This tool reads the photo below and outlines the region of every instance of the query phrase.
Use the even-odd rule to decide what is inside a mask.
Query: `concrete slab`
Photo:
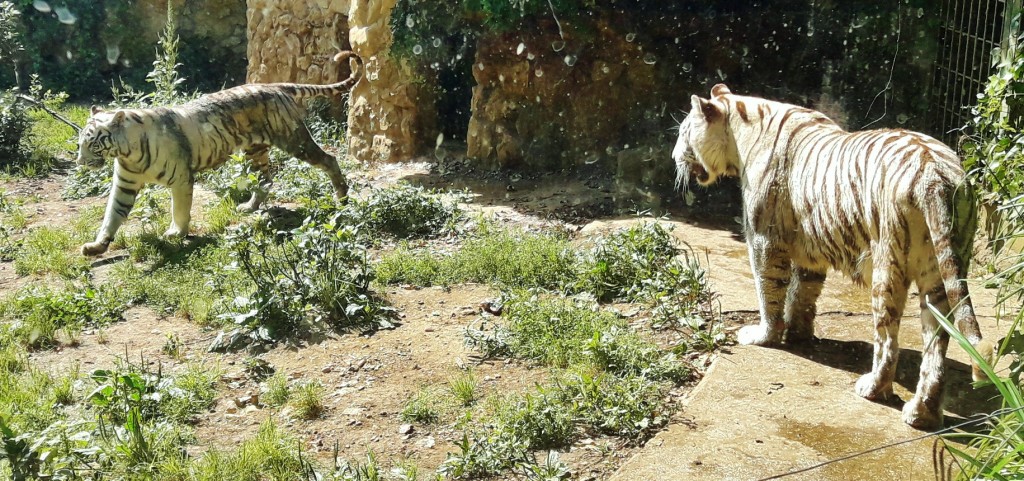
[[[721,355],[688,399],[681,415],[685,422],[676,423],[649,441],[644,449],[623,465],[611,479],[626,481],[657,480],[755,480],[804,468],[821,462],[922,435],[901,422],[902,400],[883,405],[862,399],[852,391],[859,375],[870,370],[872,328],[869,293],[834,272],[827,282],[819,304],[816,334],[821,340],[811,345],[785,349],[733,346]],[[706,254],[713,289],[720,293],[723,311],[740,311],[738,317],[748,324],[756,322],[757,305],[743,241],[732,232],[676,223],[675,235]],[[790,480],[936,480],[933,470],[933,439],[927,439],[861,456],[784,478]],[[975,390],[971,387],[968,357],[959,347],[951,346],[947,363],[947,425],[962,421],[966,416],[999,408],[992,390]],[[899,337],[902,347],[895,393],[903,400],[910,399],[918,377],[921,342],[917,294],[909,298]],[[993,341],[1007,328],[995,325],[995,293],[972,281],[972,294],[984,335]]]

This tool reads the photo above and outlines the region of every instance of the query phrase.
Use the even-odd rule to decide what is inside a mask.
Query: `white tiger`
[[[713,87],[710,100],[692,96],[690,115],[680,124],[678,139],[672,154],[682,185],[693,175],[702,186],[714,183],[721,176],[739,176],[742,185],[744,226],[760,309],[760,325],[743,327],[737,336],[742,344],[769,345],[780,341],[797,342],[813,338],[815,306],[829,267],[841,271],[861,285],[870,285],[875,333],[872,371],[859,379],[854,390],[862,397],[879,400],[891,397],[898,353],[898,328],[911,282],[915,282],[921,295],[924,350],[916,394],[903,408],[903,421],[918,428],[941,425],[945,354],[949,338],[926,306],[929,302],[944,314],[952,312],[957,327],[983,356],[992,357],[992,343],[983,340],[965,284],[976,225],[975,201],[956,154],[944,144],[924,134],[903,130],[845,131],[821,113],[794,105],[732,94],[724,84]],[[982,376],[975,365],[974,378]]]
[[[271,184],[274,167],[270,165],[269,150],[272,145],[327,172],[339,200],[347,196],[348,186],[335,158],[325,152],[316,144],[303,122],[307,113],[304,100],[318,96],[337,96],[348,92],[361,78],[362,60],[351,52],[342,52],[333,57],[336,63],[354,56],[358,67],[347,80],[330,85],[278,84],[248,84],[213,93],[179,106],[166,108],[123,109],[110,112],[94,107],[90,119],[79,135],[78,164],[90,168],[102,168],[105,158],[115,157],[113,182],[103,222],[94,242],[84,244],[81,249],[83,255],[98,255],[104,253],[135,203],[138,192],[149,182],[169,187],[172,199],[172,224],[164,235],[171,237],[188,235],[195,173],[220,166],[236,151],[242,151],[260,172],[260,181],[263,186]],[[255,189],[250,200],[240,205],[239,210],[254,211],[266,197],[266,189]]]

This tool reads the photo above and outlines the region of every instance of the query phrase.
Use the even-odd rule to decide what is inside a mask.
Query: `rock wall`
[[[430,130],[423,126],[431,116],[423,113],[430,110],[430,103],[423,100],[414,82],[415,76],[411,68],[389,52],[393,42],[391,26],[391,13],[398,0],[353,0],[349,14],[349,39],[352,49],[365,60],[365,77],[351,92],[348,122],[350,139],[349,151],[356,159],[388,162],[406,160],[419,153],[425,143],[424,132]]]
[[[246,76],[249,83],[291,82],[319,84],[333,83],[348,75],[347,69],[339,73],[330,60],[339,50],[348,48],[348,14],[351,3],[347,0],[312,0],[292,1],[270,0],[248,0],[246,11],[248,27],[248,40],[247,55],[249,61]]]

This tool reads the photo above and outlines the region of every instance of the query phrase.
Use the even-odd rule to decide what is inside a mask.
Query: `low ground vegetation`
[[[110,256],[97,264],[78,255],[78,247],[93,236],[103,214],[99,201],[78,210],[68,222],[44,226],[26,208],[38,199],[0,192],[0,262],[9,262],[24,286],[0,294],[0,479],[304,480],[455,479],[510,476],[529,479],[564,479],[571,469],[557,454],[584,437],[607,436],[626,444],[640,443],[666,424],[673,410],[666,400],[670,390],[693,379],[695,369],[683,358],[697,348],[712,349],[724,341],[701,265],[654,219],[589,241],[558,228],[527,229],[466,212],[466,193],[428,190],[408,184],[357,187],[346,204],[333,201],[323,172],[275,152],[280,167],[266,210],[244,216],[234,209],[259,182],[240,157],[198,179],[211,198],[202,200],[193,237],[170,241],[159,236],[169,223],[169,193],[155,186],[142,191],[127,223],[112,244]],[[344,336],[400,327],[400,317],[383,293],[391,287],[457,286],[464,283],[486,283],[501,293],[465,330],[464,341],[480,358],[522,363],[538,374],[535,385],[511,393],[488,390],[472,366],[437,378],[407,399],[396,418],[416,426],[445,426],[461,436],[436,471],[424,472],[410,459],[380,460],[371,452],[349,462],[337,451],[332,463],[310,456],[292,433],[291,423],[315,422],[329,412],[330,387],[314,379],[294,379],[276,371],[258,353],[281,346],[300,350],[324,336]],[[176,334],[167,334],[160,352],[175,361],[173,369],[126,351],[114,365],[51,372],[32,361],[39,354],[73,348],[84,331],[103,333],[136,306],[183,319],[221,334],[210,348],[217,351],[250,351],[244,371],[261,386],[260,402],[281,415],[263,422],[255,434],[232,449],[206,445],[195,435],[202,416],[226,391],[223,366],[187,357]],[[18,131],[17,141],[0,141],[23,155],[3,170],[7,180],[48,175],[68,165],[75,132],[45,114],[4,100],[13,117],[0,123]],[[182,102],[173,27],[168,25],[152,75],[153,93],[121,89],[115,96],[118,107]],[[76,201],[105,195],[110,187],[110,168],[93,171],[74,169],[63,179],[62,198]],[[309,126],[317,138],[344,158],[342,127],[315,115]],[[84,107],[64,105],[64,96],[34,91],[49,107],[82,124],[89,114]],[[628,303],[646,315],[623,316],[613,303]],[[670,342],[665,330],[684,333]]]

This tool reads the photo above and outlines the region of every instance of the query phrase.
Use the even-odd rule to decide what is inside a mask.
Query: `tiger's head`
[[[91,115],[86,125],[79,133],[79,151],[76,164],[92,169],[104,167],[105,159],[117,153],[117,137],[125,115],[124,111],[107,112],[98,107],[92,106]]]
[[[728,133],[728,105],[719,97],[731,93],[724,84],[718,84],[712,90],[710,99],[703,99],[694,94],[691,98],[691,111],[684,121],[680,124],[678,136],[672,155],[677,171],[676,186],[685,188],[692,175],[700,185],[705,186],[712,184],[721,176],[737,175],[739,170],[739,161],[734,141]]]

